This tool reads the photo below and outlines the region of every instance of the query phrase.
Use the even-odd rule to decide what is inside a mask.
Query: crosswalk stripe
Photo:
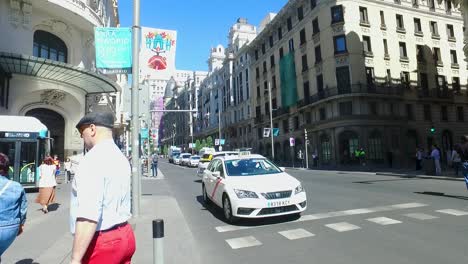
[[[237,249],[249,247],[258,246],[262,245],[262,243],[252,236],[248,236],[246,237],[242,237],[230,239],[227,239],[226,241],[232,249]]]
[[[346,222],[341,222],[337,223],[329,224],[325,225],[325,226],[339,232],[344,232],[353,230],[360,229],[360,227]]]
[[[299,228],[301,229],[296,229],[283,231],[279,232],[278,233],[290,240],[302,239],[303,238],[315,236],[316,235],[309,232],[306,230]]]
[[[293,223],[309,221],[330,218],[336,217],[357,215],[374,213],[377,212],[383,212],[396,210],[403,209],[407,209],[423,207],[427,206],[427,204],[417,203],[405,203],[401,204],[398,204],[386,206],[382,206],[367,208],[363,208],[348,210],[323,213],[304,215],[300,218],[296,220],[288,222],[286,223]],[[252,226],[240,226],[227,225],[223,226],[219,226],[214,228],[220,233],[225,232],[229,232],[241,230],[258,228],[271,226],[272,225]],[[279,225],[277,224],[271,224],[274,225]]]
[[[401,221],[400,221],[385,217],[376,217],[378,218],[373,218],[367,219],[365,220],[372,222],[382,225],[388,225],[402,223]]]
[[[451,215],[458,216],[468,215],[468,212],[467,211],[463,211],[454,209],[445,209],[443,210],[436,210],[436,212],[438,212]]]
[[[405,214],[405,216],[416,219],[421,220],[427,220],[439,218],[439,217],[426,214],[422,213],[412,213],[408,214]]]

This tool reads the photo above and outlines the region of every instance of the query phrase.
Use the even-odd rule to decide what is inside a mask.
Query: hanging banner
[[[95,27],[95,39],[96,67],[98,71],[104,74],[113,74],[124,73],[131,74],[132,70],[132,32],[131,28],[117,28]]]
[[[172,30],[159,29],[153,28],[142,27],[142,31],[140,55],[140,70],[142,75],[139,79],[169,79],[175,73],[176,69],[175,64],[176,46],[177,32]]]

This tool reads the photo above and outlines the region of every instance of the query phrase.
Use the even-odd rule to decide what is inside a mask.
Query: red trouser
[[[105,232],[97,232],[90,244],[82,260],[82,264],[127,264],[131,263],[131,259],[136,249],[134,233],[130,225],[126,224],[113,230]]]

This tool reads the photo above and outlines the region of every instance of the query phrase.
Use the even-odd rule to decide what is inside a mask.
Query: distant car
[[[300,213],[306,210],[307,204],[306,193],[301,184],[298,180],[290,175],[263,156],[262,155],[247,155],[231,156],[214,158],[210,163],[204,174],[202,181],[202,188],[203,200],[206,205],[212,202],[223,209],[225,219],[231,223],[235,222],[238,218],[259,218],[291,214],[296,214],[300,216]]]
[[[173,163],[176,165],[180,165],[181,161],[181,159],[180,155],[174,155],[173,158]]]
[[[199,163],[200,159],[200,156],[191,156],[189,162],[189,167],[197,167]]]
[[[203,177],[203,173],[206,168],[213,158],[217,157],[226,156],[238,155],[240,153],[236,151],[221,151],[223,152],[218,152],[205,154],[202,156],[198,165],[197,174],[197,176],[201,178]]]
[[[191,154],[189,153],[182,153],[180,156],[181,159],[180,164],[180,165],[184,166],[188,166],[190,161]]]

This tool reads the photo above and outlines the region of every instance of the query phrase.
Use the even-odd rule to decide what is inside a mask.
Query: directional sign
[[[273,128],[273,136],[277,137],[278,135],[279,137],[279,128]]]
[[[264,138],[269,137],[270,137],[270,132],[271,132],[270,128],[264,128],[263,131],[263,137],[266,137]]]
[[[289,138],[290,144],[291,147],[295,146],[295,139],[292,137]]]
[[[220,139],[220,145],[225,145],[225,139]]]
[[[219,139],[215,139],[215,146],[218,146],[220,144],[220,140]]]

